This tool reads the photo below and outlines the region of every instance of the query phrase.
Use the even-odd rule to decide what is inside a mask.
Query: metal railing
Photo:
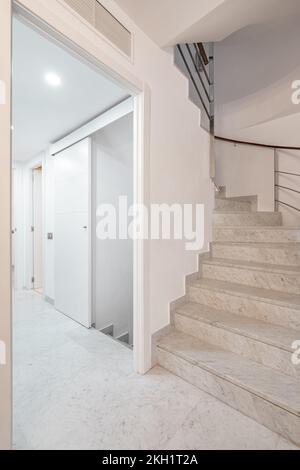
[[[281,205],[288,207],[300,213],[300,208],[279,199],[279,190],[284,190],[298,194],[300,194],[300,190],[297,190],[288,186],[282,185],[284,184],[279,184],[279,179],[278,179],[280,175],[287,175],[295,177],[300,177],[300,174],[286,171],[282,171],[278,169],[278,150],[289,150],[300,151],[300,147],[271,146],[271,145],[256,143],[252,142],[240,141],[226,138],[218,136],[214,136],[216,140],[220,140],[226,142],[232,143],[236,145],[245,145],[259,147],[264,148],[268,148],[274,151],[274,178],[275,210],[278,210],[278,206]]]
[[[281,189],[299,194],[300,194],[300,191],[294,189],[290,187],[284,186],[278,183],[278,177],[280,174],[300,177],[300,174],[292,173],[290,172],[280,171],[276,169],[276,160],[277,155],[276,148],[274,149],[275,161],[275,166],[274,177],[275,185],[274,183],[275,191],[275,209],[278,210],[278,205],[283,205],[288,207],[298,212],[300,212],[300,208],[294,206],[283,201],[279,200],[278,191],[279,190]]]
[[[183,66],[199,102],[199,106],[207,119],[208,125],[207,127],[202,118],[202,125],[214,135],[214,114],[215,110],[214,87],[214,47],[213,43],[206,44],[200,43],[194,44],[185,44],[177,45],[177,49]],[[230,142],[236,145],[247,145],[272,149],[274,150],[274,191],[275,195],[274,202],[275,210],[278,210],[278,205],[284,205],[300,213],[300,208],[279,199],[279,190],[289,191],[295,193],[300,194],[300,189],[299,191],[293,188],[280,184],[278,179],[279,175],[290,175],[300,177],[300,174],[283,171],[278,170],[278,157],[277,152],[279,149],[284,150],[300,150],[300,147],[276,146],[251,142],[240,141],[217,136],[214,136],[217,140],[221,140],[226,142]],[[218,188],[213,177],[211,177],[217,189]]]
[[[189,44],[177,45],[177,49],[182,62],[185,68],[190,81],[200,105],[200,108],[204,113],[207,119],[208,126],[203,125],[214,135],[214,63],[213,44],[200,44]],[[206,51],[207,49],[209,52],[208,57]]]

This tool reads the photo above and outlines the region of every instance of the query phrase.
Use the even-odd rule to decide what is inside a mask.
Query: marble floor
[[[132,369],[132,351],[94,330],[87,330],[59,313],[50,305],[44,302],[41,296],[35,292],[23,291],[14,294],[14,448],[19,449],[146,449],[180,450],[191,449],[296,449],[293,445],[269,430],[159,367],[155,367],[145,376],[136,375]]]

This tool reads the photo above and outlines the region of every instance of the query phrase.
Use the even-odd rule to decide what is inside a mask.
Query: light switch
[[[53,233],[48,233],[47,236],[48,241],[49,240],[53,240]]]

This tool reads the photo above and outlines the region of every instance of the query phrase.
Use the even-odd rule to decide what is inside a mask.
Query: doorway
[[[32,235],[32,245],[33,247],[32,252],[33,256],[32,263],[32,285],[34,290],[41,295],[43,294],[43,271],[44,267],[43,252],[43,170],[41,165],[32,170],[32,227],[31,231]]]
[[[111,204],[118,209],[118,198],[124,196],[132,205],[134,188],[133,101],[127,90],[97,71],[57,43],[42,35],[27,22],[15,17],[13,21],[13,62],[15,74],[13,85],[13,164],[22,167],[23,187],[15,204],[21,206],[25,220],[23,233],[25,265],[25,288],[32,289],[41,295],[60,312],[87,328],[95,327],[101,332],[106,330],[108,323],[113,323],[114,339],[125,339],[133,345],[133,248],[119,251],[119,256],[110,256],[110,263],[105,262],[103,255],[108,247],[104,240],[96,241],[97,214],[98,204]],[[116,304],[116,296],[112,295],[113,287],[120,291],[120,301]],[[118,273],[125,274],[127,281],[118,284]],[[30,78],[22,72],[25,64],[31,71]],[[120,245],[114,240],[114,251]],[[77,97],[79,88],[82,88],[79,101]],[[94,88],[99,90],[95,99]],[[130,319],[123,322],[123,316]]]
[[[22,187],[18,187],[17,212],[24,214],[24,230],[18,234],[24,241],[25,273],[25,288],[13,293],[14,301],[14,414],[16,447],[26,447],[25,439],[33,446],[39,436],[30,437],[35,430],[23,423],[28,422],[28,409],[33,417],[36,412],[36,403],[42,408],[48,406],[44,400],[43,389],[47,388],[55,394],[58,381],[70,380],[69,373],[77,377],[81,369],[89,370],[88,356],[80,344],[94,348],[93,358],[106,366],[111,359],[116,343],[120,359],[125,354],[127,368],[129,359],[134,370],[133,353],[128,347],[134,346],[133,331],[133,240],[104,239],[97,237],[97,227],[102,218],[98,207],[109,205],[118,210],[119,197],[127,197],[129,207],[133,204],[134,184],[134,136],[133,131],[134,115],[133,100],[127,90],[93,69],[63,48],[42,35],[27,23],[13,18],[13,65],[16,76],[13,82],[13,161],[15,166],[21,168]],[[56,373],[51,366],[52,359],[56,365],[62,360],[65,367]],[[30,79],[22,73],[25,61],[31,72]],[[58,406],[64,399],[63,394],[52,406]],[[35,372],[30,375],[29,364],[34,364]],[[22,395],[25,389],[27,401],[25,408]],[[79,387],[87,380],[81,375]],[[37,415],[35,427],[39,428]],[[76,101],[80,87],[80,99]]]
[[[12,227],[11,231],[12,235],[11,246],[11,256],[12,276],[12,280],[13,286],[15,286],[16,276],[16,268],[15,264],[16,258],[16,247],[17,243],[16,236],[17,238],[16,216],[16,193],[15,195],[17,182],[16,179],[16,171],[14,167],[12,170],[12,177],[11,182],[12,186],[11,193],[12,197],[11,212],[11,216],[12,220],[11,221]]]
[[[144,293],[143,289],[145,280],[143,264],[144,248],[143,244],[139,241],[134,243],[133,254],[134,289],[133,296],[134,316],[136,320],[134,323],[134,331],[135,343],[134,360],[135,370],[143,372],[149,367],[145,363],[145,343],[144,339],[146,323],[143,320],[143,300]],[[134,156],[133,163],[134,185],[133,193],[135,202],[142,203],[144,199],[143,191],[144,191],[142,180],[143,176],[143,166],[140,158],[143,154],[144,149],[143,122],[143,118],[146,108],[146,103],[144,100],[144,95],[135,83],[126,82],[127,78],[123,78],[120,72],[120,82],[124,91],[124,83],[128,83],[127,95],[130,94],[136,95],[134,99]],[[48,262],[54,252],[54,243],[55,233],[52,222],[48,220],[46,213],[45,216],[43,233],[44,253],[39,257],[43,259],[42,263]],[[55,287],[47,272],[38,279],[42,279],[43,295],[44,300],[51,304],[55,295]],[[31,16],[26,11],[26,15],[22,18],[22,23],[26,24],[25,17],[30,17],[30,27],[35,31],[35,26],[39,24],[38,28],[43,29],[45,25],[39,22],[35,17]],[[49,192],[49,174],[45,171],[45,185],[44,190],[45,201],[48,201]],[[78,58],[78,49],[70,43],[68,43],[67,49]],[[17,113],[13,112],[14,122],[9,124],[13,127],[13,133],[20,127],[15,119]],[[10,388],[9,374],[5,376],[5,386],[8,392]],[[9,303],[6,303],[7,311],[5,315],[6,320],[10,318],[10,312]],[[43,116],[44,123],[48,120],[49,111],[47,108],[47,112]],[[116,82],[116,76],[119,72],[114,71],[112,74],[114,85]],[[53,163],[49,158],[44,167],[51,167]],[[8,348],[8,370],[11,366],[9,350]],[[95,70],[95,63],[98,61],[93,60],[92,68]],[[23,162],[24,168],[27,169],[27,162]],[[9,423],[6,411],[5,414],[5,420]],[[65,136],[65,131],[61,130],[61,136]],[[5,325],[3,336],[5,336],[7,329]],[[10,13],[9,9],[5,11],[5,15]],[[57,36],[53,43],[57,44]],[[86,65],[86,55],[83,61]],[[107,77],[107,68],[104,75]],[[9,340],[6,345],[9,349]],[[18,15],[21,13],[18,7]],[[47,34],[49,34],[49,28],[47,28]],[[24,44],[29,50],[28,44]],[[1,127],[1,133],[5,126]],[[0,413],[2,417],[2,407]],[[94,90],[95,86],[90,88]],[[82,121],[83,126],[86,123]],[[55,32],[52,36],[56,36]],[[35,135],[39,136],[39,132]],[[41,288],[37,285],[37,289]],[[49,75],[48,78],[51,82]]]

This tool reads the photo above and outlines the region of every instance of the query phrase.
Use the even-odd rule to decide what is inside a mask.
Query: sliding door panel
[[[55,155],[55,162],[55,231],[54,235],[55,249],[55,308],[86,327],[91,326],[90,263],[90,172],[91,146],[90,139],[88,138]]]

